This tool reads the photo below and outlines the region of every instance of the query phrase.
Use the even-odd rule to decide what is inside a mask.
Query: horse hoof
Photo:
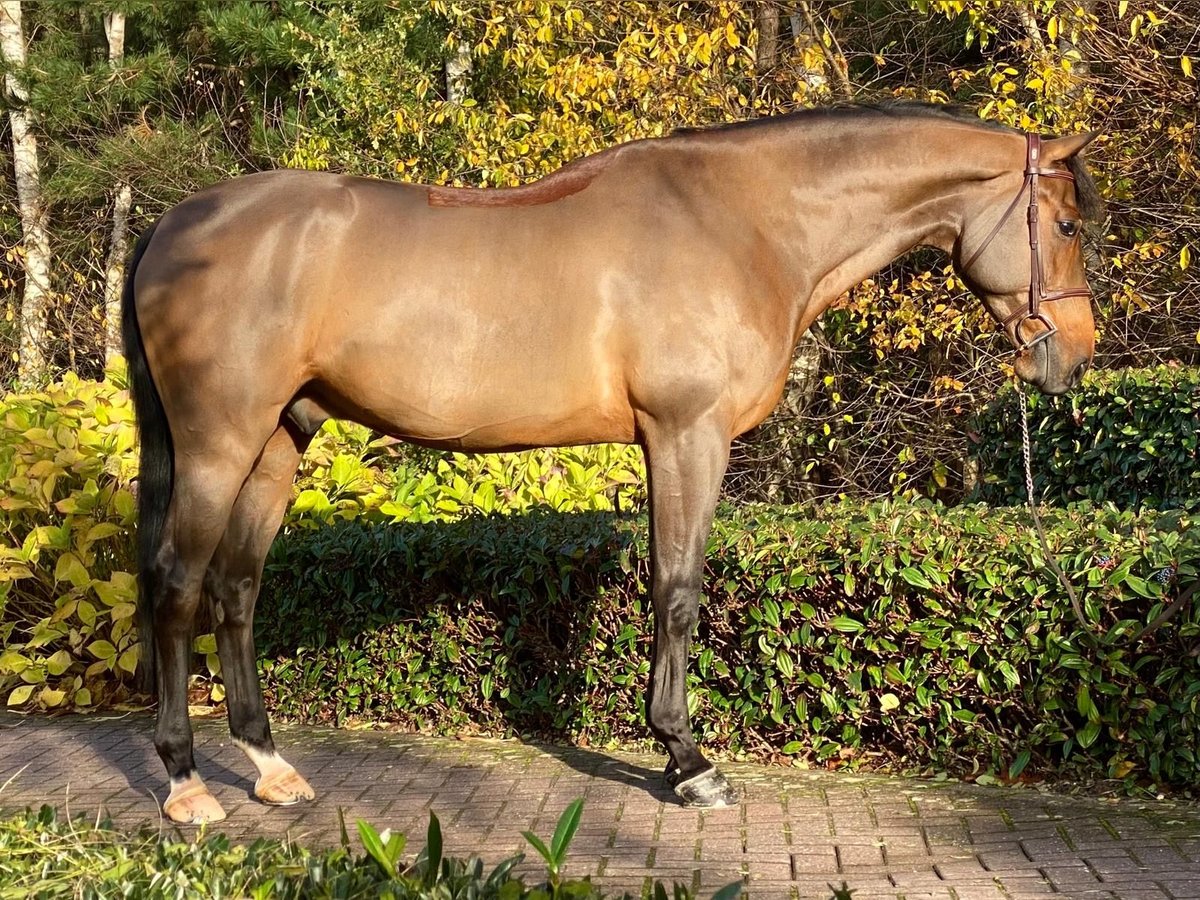
[[[686,807],[717,808],[737,805],[740,801],[740,796],[731,783],[715,767],[686,780],[679,780],[680,773],[677,769],[667,774],[668,783]]]
[[[304,801],[314,800],[315,792],[309,784],[295,769],[289,769],[263,778],[259,778],[255,785],[255,796],[263,803],[276,806],[288,806]]]
[[[206,787],[202,784],[187,786],[178,791],[172,791],[163,806],[163,811],[172,822],[183,825],[200,825],[222,821],[226,816],[224,809]]]

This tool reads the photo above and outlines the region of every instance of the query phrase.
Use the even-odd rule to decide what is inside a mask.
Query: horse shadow
[[[663,775],[577,746],[581,739],[645,739],[644,702],[653,632],[646,592],[645,518],[613,512],[564,513],[539,508],[523,515],[466,517],[458,521],[364,525],[352,522],[280,534],[268,559],[256,616],[256,641],[269,707],[294,721],[343,724],[356,720],[380,721],[421,729],[513,735],[535,744],[581,772],[657,791]],[[629,597],[630,572],[638,592]],[[624,662],[612,671],[614,652]]]

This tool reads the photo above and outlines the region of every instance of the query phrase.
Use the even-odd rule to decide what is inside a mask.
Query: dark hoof
[[[680,773],[677,769],[666,773],[667,782],[681,800],[685,807],[716,808],[739,805],[740,797],[737,791],[725,777],[715,767],[685,780],[680,781]]]

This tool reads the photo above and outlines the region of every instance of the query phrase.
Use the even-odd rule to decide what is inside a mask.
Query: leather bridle
[[[1040,251],[1038,192],[1039,176],[1075,181],[1072,172],[1040,166],[1042,139],[1038,134],[1026,134],[1027,150],[1023,184],[1007,209],[980,246],[975,251],[962,269],[962,275],[966,274],[997,235],[1018,206],[1027,188],[1029,197],[1027,214],[1031,260],[1031,271],[1027,306],[1018,308],[1001,323],[1018,353],[1028,350],[1047,340],[1058,332],[1052,320],[1041,309],[1041,304],[1071,297],[1092,297],[1092,291],[1086,286],[1048,292],[1045,287]],[[1031,340],[1024,339],[1020,329],[1026,322],[1038,323],[1045,328]]]

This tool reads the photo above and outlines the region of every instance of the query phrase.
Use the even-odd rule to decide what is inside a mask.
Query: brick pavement
[[[560,811],[577,796],[587,800],[568,866],[570,875],[590,874],[607,888],[640,893],[650,877],[689,884],[704,896],[735,880],[750,898],[828,898],[828,884],[849,883],[857,900],[942,898],[1014,900],[1052,895],[1083,898],[1200,900],[1200,810],[1195,805],[1069,798],[1033,790],[818,772],[735,763],[722,766],[745,794],[737,808],[703,811],[680,808],[660,783],[661,757],[526,745],[515,741],[461,740],[278,725],[276,741],[319,792],[316,803],[290,808],[265,808],[251,799],[250,765],[229,742],[223,720],[197,720],[197,759],[203,774],[230,817],[215,827],[235,838],[290,835],[315,845],[337,843],[340,809],[351,826],[359,818],[408,833],[411,852],[421,847],[430,809],[443,822],[447,851],[463,856],[479,851],[491,863],[524,849],[523,828],[549,837]],[[73,813],[103,809],[122,827],[160,824],[157,811],[166,780],[151,745],[152,723],[148,715],[30,718],[0,715],[0,804],[5,810],[50,803]],[[541,873],[530,850],[524,870],[536,879]]]

